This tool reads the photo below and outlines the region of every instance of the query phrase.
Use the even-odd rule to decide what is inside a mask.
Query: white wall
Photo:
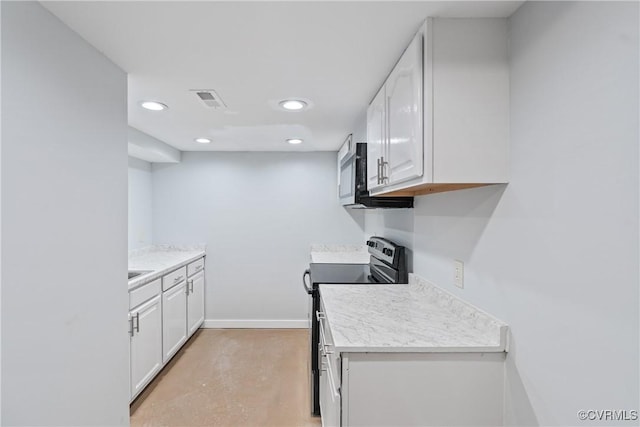
[[[414,272],[509,322],[513,343],[507,359],[507,389],[506,422],[510,425],[581,425],[575,413],[581,409],[638,409],[639,393],[638,199],[639,195],[638,154],[638,3],[580,2],[573,3],[527,2],[510,18],[511,68],[511,181],[507,186],[490,187],[418,197],[412,217],[394,213],[367,212],[366,233],[382,233],[412,246]],[[465,261],[465,290],[453,287],[453,258]],[[595,425],[599,422],[587,421],[582,424]]]
[[[295,153],[185,152],[181,164],[162,165],[153,163],[154,209],[154,239],[156,243],[186,243],[203,242],[207,244],[207,260],[206,317],[210,326],[306,326],[308,299],[302,288],[301,275],[309,263],[309,246],[313,243],[363,244],[363,215],[361,211],[350,212],[341,207],[337,201],[335,152]]]
[[[153,244],[153,230],[152,225],[153,221],[152,200],[152,179],[151,164],[143,160],[129,157],[128,164],[128,246],[129,250],[141,248]]]
[[[127,268],[127,141],[126,74],[35,2],[2,2],[2,179],[1,183],[2,215],[2,425],[54,426],[128,425],[128,357],[126,272]]]
[[[0,193],[0,308],[2,305],[2,300],[1,296],[2,292],[2,250],[1,252],[2,244],[1,228],[2,220],[2,203],[1,190]],[[0,425],[2,418],[2,396],[1,392],[2,376],[2,353],[1,349],[2,337],[2,317],[0,314]],[[0,102],[0,191],[2,187],[2,163],[1,159],[2,147],[2,102]],[[2,79],[2,44],[0,41],[0,82]],[[1,40],[2,28],[2,4],[0,1],[0,38]],[[0,84],[0,101],[2,98],[2,85]]]

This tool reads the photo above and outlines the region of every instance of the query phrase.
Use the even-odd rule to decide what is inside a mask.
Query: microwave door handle
[[[303,286],[305,290],[308,294],[312,294],[313,291],[311,287],[310,286],[310,270],[308,269],[304,272],[302,280],[303,282]],[[306,277],[309,277],[309,282],[307,282]]]

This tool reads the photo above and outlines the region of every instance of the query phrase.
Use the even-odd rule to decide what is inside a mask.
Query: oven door
[[[310,268],[304,272],[302,280],[305,291],[310,295],[309,302],[308,316],[309,320],[309,342],[310,354],[308,368],[310,379],[309,383],[310,387],[310,403],[311,415],[320,416],[319,391],[319,371],[318,362],[319,324],[315,314],[319,309],[320,297],[317,284],[312,283]]]

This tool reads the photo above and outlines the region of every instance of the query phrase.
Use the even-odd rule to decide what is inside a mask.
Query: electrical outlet
[[[460,288],[464,288],[464,264],[462,261],[458,260],[454,260],[454,284],[458,287]]]

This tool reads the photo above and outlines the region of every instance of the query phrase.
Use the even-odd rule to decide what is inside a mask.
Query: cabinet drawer
[[[157,295],[161,294],[161,279],[157,279],[136,289],[130,292],[129,293],[129,308],[132,309],[149,300]]]
[[[187,276],[191,276],[203,270],[204,268],[204,258],[201,258],[187,265]]]
[[[178,269],[162,277],[162,290],[165,291],[182,282],[186,279],[187,270],[186,266]]]

